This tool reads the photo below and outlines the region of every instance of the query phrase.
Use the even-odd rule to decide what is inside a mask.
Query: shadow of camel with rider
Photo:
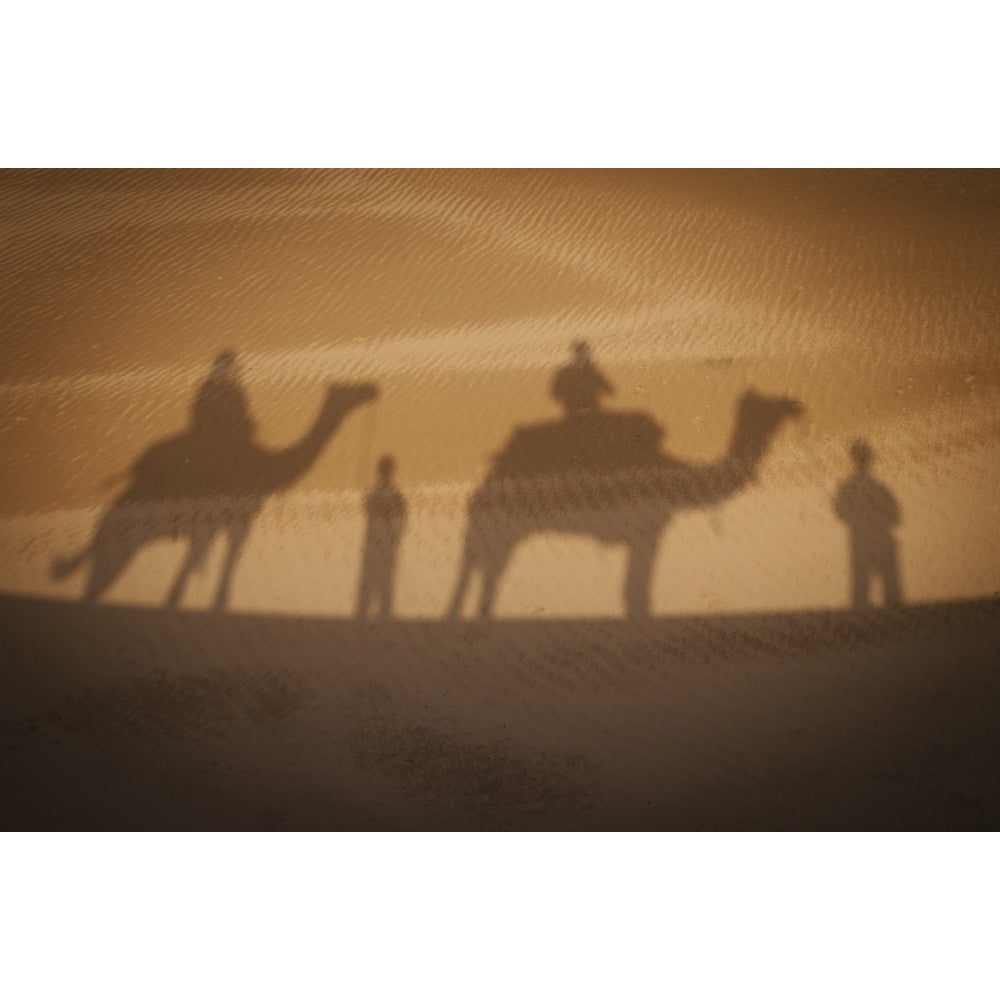
[[[153,445],[130,467],[128,487],[103,515],[89,544],[75,556],[53,560],[52,575],[59,579],[90,563],[82,601],[95,602],[117,579],[141,549],[160,538],[187,539],[188,551],[166,599],[167,607],[178,607],[190,574],[204,563],[216,535],[223,534],[228,544],[213,606],[220,611],[228,603],[234,571],[253,524],[268,497],[287,488],[307,472],[347,415],[359,405],[377,397],[374,383],[332,384],[311,429],[295,444],[277,451],[261,447],[255,440],[255,427],[242,385],[235,353],[227,351],[218,357],[196,396],[189,430]]]
[[[564,405],[565,419],[517,428],[470,499],[458,580],[446,616],[459,617],[475,573],[483,579],[477,613],[485,619],[492,615],[498,584],[517,546],[531,534],[551,532],[589,536],[605,544],[625,544],[628,554],[623,600],[628,617],[649,616],[651,577],[660,537],[676,511],[716,506],[750,485],[781,423],[802,413],[801,404],[787,397],[767,397],[749,389],[737,404],[735,424],[727,453],[712,463],[687,463],[660,451],[663,429],[645,413],[601,410],[600,397],[614,391],[592,363],[586,343],[576,343],[574,361],[555,375],[551,394]]]

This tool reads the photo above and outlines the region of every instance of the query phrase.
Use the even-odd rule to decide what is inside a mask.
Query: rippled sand
[[[753,481],[716,507],[678,511],[666,527],[652,567],[648,607],[654,618],[835,611],[849,604],[849,538],[832,505],[839,486],[852,474],[851,442],[865,440],[873,453],[871,472],[892,494],[902,517],[895,532],[904,602],[912,606],[988,600],[1000,593],[1000,358],[996,350],[1000,297],[1000,176],[994,172],[660,172],[624,171],[118,172],[0,173],[0,469],[0,593],[42,602],[12,605],[23,618],[83,597],[89,569],[69,566],[136,478],[136,463],[162,443],[198,427],[198,402],[222,352],[233,352],[253,433],[243,438],[228,424],[204,448],[206,472],[158,471],[160,493],[145,485],[139,522],[157,527],[99,598],[100,605],[162,608],[184,561],[192,526],[224,522],[243,503],[249,531],[225,601],[228,614],[316,621],[354,616],[366,542],[365,495],[376,485],[378,460],[391,454],[406,513],[394,570],[394,616],[403,623],[440,622],[459,575],[469,500],[522,428],[564,426],[552,380],[581,340],[614,392],[600,403],[605,412],[642,414],[664,431],[658,452],[679,463],[710,464],[726,454],[744,393],[795,398],[804,410],[769,439]],[[499,581],[493,613],[498,623],[616,621],[625,613],[626,549],[601,538],[537,530],[517,546]],[[372,384],[378,396],[351,409],[286,488],[270,485],[261,456],[288,448],[309,434],[330,383]],[[217,595],[227,547],[215,536],[176,600],[180,611],[209,609]],[[565,788],[565,760],[606,768],[615,743],[560,738],[554,787]],[[453,742],[413,752],[453,761],[469,753],[472,709],[464,705],[461,739],[438,720],[408,720]],[[633,494],[602,490],[606,536],[637,517]],[[668,717],[663,699],[641,711],[641,699],[613,724],[652,734]],[[356,757],[351,766],[405,783],[405,755]],[[735,679],[743,655],[724,634],[707,646]],[[168,484],[186,476],[223,485],[177,501]],[[623,623],[611,661],[641,662],[650,647],[631,648]],[[511,704],[528,699],[516,672],[501,672]],[[635,769],[665,781],[659,750]],[[23,705],[24,717],[63,704],[54,696]],[[544,742],[534,722],[521,730],[525,746]],[[440,639],[445,660],[461,647],[450,631]],[[892,655],[909,663],[920,647],[901,644]],[[472,616],[479,593],[473,585],[460,610]],[[761,718],[779,719],[784,702],[776,697]],[[8,625],[19,655],[32,655],[14,626]],[[296,643],[268,657],[297,661]],[[240,638],[225,669],[240,672]],[[143,664],[129,659],[120,669],[143,676]],[[802,652],[782,654],[790,670]]]
[[[861,436],[875,448],[875,473],[893,489],[903,513],[899,542],[907,595],[914,601],[981,596],[1000,591],[997,405],[997,179],[989,174],[582,172],[192,173],[8,173],[2,177],[2,332],[3,590],[70,597],[82,593],[82,575],[56,582],[48,574],[52,555],[82,545],[146,448],[188,426],[195,394],[222,349],[236,350],[260,441],[274,448],[292,443],[310,426],[328,381],[372,380],[379,388],[378,402],[351,415],[305,476],[264,506],[235,576],[232,607],[275,613],[348,614],[357,584],[363,527],[361,494],[374,483],[377,458],[390,452],[410,511],[398,567],[397,614],[407,618],[442,614],[457,567],[468,495],[516,427],[559,418],[550,382],[580,338],[616,390],[605,406],[644,412],[666,429],[665,449],[686,460],[710,460],[725,451],[739,395],[748,387],[801,399],[807,418],[782,430],[765,459],[757,484],[711,514],[682,514],[669,526],[655,570],[653,612],[834,607],[846,601],[847,552],[843,527],[832,515],[832,494],[851,469],[846,445]],[[588,540],[528,539],[503,580],[498,616],[620,614],[623,554]],[[161,543],[137,557],[108,600],[160,604],[183,555],[182,544]],[[205,605],[219,570],[214,564],[192,586],[186,604]]]

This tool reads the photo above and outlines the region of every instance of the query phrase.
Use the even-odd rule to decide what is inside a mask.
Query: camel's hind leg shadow
[[[95,603],[102,594],[109,589],[124,571],[145,541],[137,530],[134,511],[123,507],[113,507],[101,521],[89,549],[90,571],[81,600],[86,604]]]
[[[478,617],[485,619],[491,617],[499,580],[507,563],[510,553],[508,549],[498,556],[494,553],[490,553],[488,559],[474,559],[468,555],[464,556],[459,578],[447,614],[449,620],[457,619],[460,615],[466,594],[472,578],[473,570],[479,568],[481,578],[481,590],[478,603]]]

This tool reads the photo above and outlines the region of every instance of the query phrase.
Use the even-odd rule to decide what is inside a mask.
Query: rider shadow
[[[297,444],[279,450],[264,449],[255,440],[256,425],[252,420],[235,353],[228,350],[219,356],[195,395],[189,428],[181,434],[153,445],[129,468],[129,484],[102,517],[88,546],[72,557],[54,559],[51,574],[57,580],[90,563],[82,601],[91,604],[107,591],[144,547],[160,539],[187,539],[187,554],[168,593],[166,606],[178,607],[191,572],[203,565],[216,535],[226,536],[227,549],[214,601],[215,610],[223,610],[229,599],[233,575],[251,528],[269,495],[285,490],[308,471],[349,412],[378,394],[372,383],[331,385],[315,423]]]
[[[623,604],[630,618],[649,617],[651,579],[660,537],[675,513],[685,509],[714,507],[749,486],[775,434],[785,420],[801,414],[801,406],[791,398],[768,398],[750,390],[740,400],[728,453],[712,463],[687,463],[662,451],[663,428],[645,413],[601,410],[600,397],[614,392],[609,382],[595,367],[585,342],[574,344],[574,360],[554,376],[551,391],[565,409],[564,419],[516,428],[469,502],[468,519],[459,577],[446,615],[458,618],[475,574],[482,578],[478,612],[483,619],[492,615],[498,584],[519,542],[540,531],[585,535],[605,544],[623,544],[628,552]]]

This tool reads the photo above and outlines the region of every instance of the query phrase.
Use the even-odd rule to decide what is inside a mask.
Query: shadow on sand
[[[228,544],[214,603],[221,610],[228,602],[233,575],[251,528],[269,495],[285,490],[308,471],[347,415],[356,407],[377,397],[376,387],[370,383],[331,386],[312,427],[297,444],[275,451],[258,446],[235,354],[228,351],[220,355],[195,395],[188,431],[152,446],[133,464],[128,473],[129,484],[102,517],[89,544],[77,554],[53,560],[52,576],[58,580],[89,564],[89,573],[83,595],[83,603],[92,603],[110,588],[140,550],[160,538],[185,538],[188,542],[188,553],[167,595],[166,606],[178,607],[190,574],[204,563],[216,535],[223,534]]]
[[[901,520],[899,505],[889,488],[870,474],[874,454],[868,442],[855,441],[850,449],[855,468],[854,474],[840,485],[834,501],[835,513],[848,529],[851,585],[850,590],[851,605],[856,611],[871,606],[872,584],[877,580],[881,583],[883,600],[885,606],[896,606],[902,603],[898,549],[893,530]]]
[[[12,829],[993,829],[1000,823],[1000,675],[1000,599],[881,609],[665,619],[526,622],[361,622],[79,605],[21,597],[1,597],[3,826]]]
[[[628,552],[623,594],[627,617],[642,618],[650,614],[650,588],[660,537],[675,514],[685,509],[712,509],[753,484],[757,471],[782,423],[803,413],[801,404],[787,397],[768,398],[750,389],[737,404],[735,423],[727,453],[712,463],[688,463],[661,451],[664,429],[644,412],[602,410],[600,398],[613,392],[612,384],[596,369],[585,341],[575,343],[573,361],[555,374],[551,392],[566,410],[562,420],[517,427],[470,501],[460,571],[447,614],[452,619],[460,616],[475,576],[482,577],[477,613],[483,618],[491,617],[499,582],[518,544],[538,531],[585,535],[605,544],[623,544]]]

